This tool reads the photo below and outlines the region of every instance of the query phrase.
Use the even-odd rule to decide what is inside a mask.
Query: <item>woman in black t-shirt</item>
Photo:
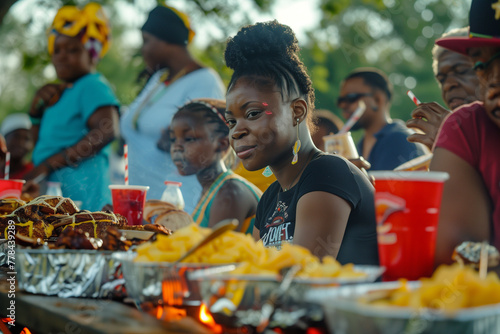
[[[229,39],[225,53],[226,65],[234,70],[226,96],[227,111],[225,115],[230,131],[230,143],[247,170],[257,170],[268,166],[278,180],[268,188],[259,202],[255,224],[254,236],[262,240],[266,246],[280,247],[283,242],[290,242],[306,247],[316,256],[332,255],[342,263],[378,264],[373,188],[368,180],[357,167],[340,157],[323,153],[314,146],[308,129],[313,126],[311,120],[314,107],[314,93],[311,81],[303,64],[297,54],[299,49],[297,40],[292,29],[275,21],[243,27],[237,35]]]

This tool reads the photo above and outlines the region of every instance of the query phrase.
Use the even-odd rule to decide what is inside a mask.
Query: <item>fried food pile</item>
[[[236,232],[227,232],[212,241],[187,258],[184,262],[189,263],[219,264],[242,263],[232,274],[277,275],[281,269],[295,265],[300,264],[302,268],[298,275],[304,277],[335,277],[348,278],[365,277],[366,274],[355,270],[351,263],[343,266],[332,257],[328,256],[324,257],[322,261],[310,253],[310,251],[300,246],[291,244],[284,244],[281,250],[273,248],[265,248],[261,242],[255,242],[251,236]],[[135,260],[140,262],[159,261],[171,262],[176,260],[211,232],[210,228],[202,228],[194,223],[178,230],[169,237],[158,235],[155,242],[142,244],[137,249],[138,255]]]
[[[454,311],[464,308],[474,307],[492,304],[500,303],[500,280],[496,273],[490,272],[484,280],[480,278],[478,272],[471,267],[461,265],[457,263],[452,265],[442,265],[436,269],[431,278],[421,278],[421,287],[416,289],[411,289],[405,280],[401,280],[402,283],[400,288],[387,292],[383,298],[378,298],[374,300],[368,295],[360,299],[361,303],[370,300],[370,304],[380,306],[398,306],[416,308],[427,308],[438,309],[442,311]],[[375,290],[374,294],[380,293]]]

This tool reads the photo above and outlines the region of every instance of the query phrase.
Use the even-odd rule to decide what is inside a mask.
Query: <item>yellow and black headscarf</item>
[[[149,14],[148,19],[140,30],[147,32],[168,43],[182,45],[188,45],[192,40],[195,34],[191,27],[190,20],[186,14],[172,7],[170,7],[164,4],[161,4],[153,9]]]
[[[108,20],[101,6],[96,3],[89,3],[82,9],[72,6],[64,6],[59,9],[50,28],[48,39],[48,50],[51,55],[54,50],[54,44],[56,37],[60,34],[72,37],[81,36],[81,40],[87,50],[91,52],[92,57],[102,58],[108,51],[110,39],[110,29]]]

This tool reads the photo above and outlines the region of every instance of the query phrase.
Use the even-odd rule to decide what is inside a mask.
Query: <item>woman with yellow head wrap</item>
[[[97,60],[105,55],[109,46],[110,30],[107,19],[100,4],[90,3],[82,9],[72,6],[64,6],[57,13],[49,30],[48,43],[48,50],[58,78],[58,82],[47,84],[38,90],[33,100],[30,115],[33,125],[32,129],[36,143],[33,155],[34,168],[26,177],[27,181],[45,174],[50,181],[61,181],[63,196],[82,202],[82,209],[97,211],[110,202],[108,160],[108,144],[116,137],[118,124],[118,102],[109,84],[103,76],[95,71]]]
[[[48,39],[48,52],[52,55],[54,51],[54,44],[56,37],[60,34],[71,37],[79,37],[85,47],[91,54],[92,58],[102,58],[108,51],[110,36],[110,29],[107,18],[101,6],[96,3],[89,3],[82,10],[74,6],[63,6],[57,13],[50,28]]]
[[[164,189],[164,180],[182,182],[182,191],[185,201],[185,210],[191,214],[201,196],[201,187],[195,175],[180,176],[168,153],[157,148],[157,143],[162,134],[162,130],[168,127],[172,118],[178,107],[195,98],[223,98],[225,89],[219,75],[213,70],[203,66],[193,58],[188,49],[194,33],[188,16],[174,8],[161,4],[152,10],[142,28],[143,44],[141,49],[142,57],[151,76],[145,87],[123,115],[120,121],[122,134],[128,145],[129,161],[129,179],[132,184],[146,185],[150,187],[147,195],[149,199],[160,199]]]

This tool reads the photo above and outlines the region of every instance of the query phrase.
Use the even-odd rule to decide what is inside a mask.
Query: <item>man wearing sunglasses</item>
[[[374,68],[360,68],[350,73],[341,84],[340,96],[337,101],[337,106],[342,110],[344,118],[349,119],[358,107],[358,102],[362,100],[366,106],[365,111],[361,117],[351,130],[364,129],[364,135],[357,145],[358,153],[367,159],[371,166],[371,170],[391,170],[410,160],[426,153],[425,147],[421,144],[411,143],[405,139],[412,133],[401,120],[392,120],[390,116],[390,104],[392,93],[392,86],[384,73]]]
[[[464,241],[488,242],[500,249],[500,151],[498,147],[500,140],[500,37],[500,0],[472,0],[469,16],[470,29],[469,36],[443,38],[436,41],[438,45],[470,57],[480,84],[483,89],[481,100],[464,106],[456,110],[446,118],[436,140],[435,147],[430,169],[449,173],[449,178],[444,185],[437,236],[436,251],[436,264],[451,262],[451,256],[455,247]]]

